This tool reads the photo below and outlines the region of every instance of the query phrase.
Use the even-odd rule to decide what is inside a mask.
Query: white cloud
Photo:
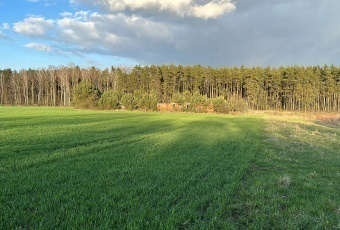
[[[72,13],[68,12],[63,12],[59,14],[61,17],[71,17],[74,15]]]
[[[228,12],[235,10],[236,8],[235,4],[228,1],[220,1],[218,2],[210,2],[204,5],[196,5],[192,7],[190,14],[198,18],[208,19],[211,18],[216,18]]]
[[[26,43],[25,47],[34,49],[42,51],[49,52],[53,51],[53,48],[51,46],[39,43],[33,43],[35,42],[27,44]]]
[[[54,27],[54,21],[52,20],[47,20],[46,21],[44,17],[34,16],[30,16],[23,21],[19,22],[13,24],[13,28],[15,32],[33,37],[44,37],[46,34],[48,30],[52,30]]]
[[[3,33],[0,29],[0,39],[2,39],[7,40],[8,38],[8,36],[4,34]]]
[[[12,38],[5,34],[0,30],[0,39],[6,40],[9,41],[13,41],[13,39]]]
[[[10,29],[10,27],[8,23],[2,23],[2,28],[6,30]]]
[[[44,3],[44,6],[47,7],[56,6],[57,4],[57,2],[55,1],[48,2],[48,1]]]
[[[120,52],[123,57],[125,52],[129,53],[131,52],[151,48],[158,43],[170,43],[173,39],[174,26],[156,22],[140,17],[130,17],[120,14],[116,15],[82,12],[75,12],[72,17],[64,17],[63,19],[57,20],[58,32],[58,40],[66,44],[78,47],[79,51],[84,52],[88,51],[111,55]]]
[[[59,27],[59,32],[60,38],[62,41],[69,42],[77,44],[85,44],[90,45],[95,42],[93,41],[99,40],[99,37],[97,29],[95,27],[93,22],[86,21],[86,22],[76,20],[78,19],[69,18],[63,18],[65,19],[58,20],[57,23]]]
[[[39,5],[44,5],[42,6],[48,7],[57,5],[57,1],[53,0],[26,0],[27,2],[36,3],[40,3],[38,2],[42,3]]]
[[[76,4],[91,4],[96,5],[113,12],[122,12],[129,11],[142,13],[154,14],[158,14],[166,12],[169,12],[178,16],[183,17],[190,17],[206,19],[214,19],[232,11],[236,9],[235,3],[230,0],[210,0],[204,1],[200,4],[193,0],[104,0],[100,1],[78,0],[70,0],[71,3]]]

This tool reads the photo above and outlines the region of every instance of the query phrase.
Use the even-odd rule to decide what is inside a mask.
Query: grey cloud
[[[86,53],[87,52],[98,53],[107,55],[127,57],[137,59],[143,59],[143,56],[151,51],[156,52],[164,46],[173,42],[175,34],[179,32],[178,28],[171,25],[166,25],[163,23],[159,23],[138,17],[129,17],[122,15],[104,15],[96,13],[93,13],[81,18],[73,17],[67,17],[57,21],[58,27],[58,40],[67,44],[72,44],[76,46],[78,51]]]
[[[204,20],[197,18],[188,18],[174,17],[169,11],[161,15],[153,13],[154,8],[146,9],[126,10],[119,13],[111,13],[104,11],[98,13],[81,11],[74,13],[60,13],[61,18],[55,21],[27,19],[13,26],[21,29],[22,34],[33,36],[26,27],[34,25],[35,34],[46,39],[46,34],[53,26],[54,40],[59,46],[52,51],[61,54],[70,54],[80,56],[85,58],[87,54],[99,54],[114,57],[130,58],[138,61],[142,64],[198,64],[214,66],[238,66],[243,64],[247,66],[292,65],[336,64],[340,62],[340,49],[338,45],[340,41],[340,16],[337,11],[340,6],[340,0],[327,0],[323,1],[315,0],[275,0],[237,0],[236,5],[236,10],[215,19]],[[83,0],[71,0],[71,2],[79,4],[93,4],[93,1]],[[203,0],[196,2],[204,4],[210,1]]]
[[[339,62],[339,49],[335,49],[340,37],[340,30],[339,25],[340,15],[336,12],[340,5],[338,0],[327,0],[322,2],[317,0],[285,0],[272,1],[266,0],[240,0],[236,3],[237,9],[232,14],[228,14],[219,19],[206,21],[189,19],[183,20],[169,20],[165,17],[160,21],[156,18],[149,17],[144,19],[144,24],[131,25],[121,19],[108,21],[101,16],[96,20],[106,20],[111,26],[109,30],[121,39],[121,44],[107,43],[97,52],[108,55],[113,54],[136,59],[148,64],[176,63],[181,64],[200,64],[216,66],[251,65],[296,65],[322,64],[332,62]],[[105,22],[97,23],[99,30],[109,29]],[[163,34],[166,36],[156,36],[152,38],[153,34]],[[159,27],[153,27],[151,23],[156,23]],[[129,18],[129,14],[123,17]],[[167,32],[160,28],[164,27]],[[91,51],[96,52],[94,47]]]
[[[335,41],[339,41],[339,29],[338,22],[340,18],[334,9],[338,9],[340,2],[332,1],[328,1],[333,5],[328,5],[318,1],[291,1],[274,4],[267,1],[261,1],[264,3],[252,7],[242,8],[237,4],[238,10],[231,15],[227,15],[223,19],[212,22],[212,25],[191,26],[191,31],[181,38],[182,50],[180,58],[174,55],[172,59],[169,56],[167,62],[176,62],[180,59],[184,63],[198,63],[216,66],[227,65],[231,66],[244,64],[249,66],[258,65],[264,66],[269,65],[295,65],[328,64],[340,62],[340,57],[335,57],[339,50],[334,49]]]

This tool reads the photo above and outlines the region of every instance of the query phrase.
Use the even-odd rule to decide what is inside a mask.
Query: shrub
[[[190,110],[193,112],[203,112],[207,107],[207,99],[206,97],[201,95],[197,90],[191,97],[190,106]]]
[[[226,107],[227,113],[234,112],[239,112],[243,113],[247,111],[248,110],[248,106],[244,99],[237,99],[232,97],[226,101]]]
[[[215,112],[220,113],[225,113],[227,112],[227,108],[225,99],[222,97],[217,97],[212,100],[213,107]]]
[[[83,81],[74,87],[73,94],[73,98],[72,105],[76,108],[88,109],[92,109],[97,108],[99,97],[100,99],[100,94],[98,90],[95,90],[91,83],[86,81]]]
[[[156,111],[157,109],[157,105],[158,99],[156,95],[154,94],[145,94],[139,99],[138,103],[138,107],[145,110],[149,110]]]
[[[227,100],[226,101],[223,97],[220,97],[212,99],[212,104],[215,112],[220,113],[226,113],[239,112],[243,113],[247,111],[248,110],[248,106],[246,102],[242,99],[239,99],[231,98]]]
[[[121,100],[121,104],[125,107],[124,108],[128,110],[132,110],[136,108],[137,106],[137,101],[135,97],[132,93],[126,93],[122,96]]]
[[[110,90],[103,93],[98,103],[99,108],[102,109],[108,109],[106,110],[115,109],[119,109],[120,107],[120,101],[122,97],[122,93],[121,93],[117,91]]]
[[[243,99],[237,101],[235,106],[236,106],[235,108],[237,112],[239,112],[244,113],[248,111],[248,106],[247,102]]]
[[[176,92],[178,93],[174,93],[172,96],[171,102],[180,104],[184,103],[184,98],[182,93]]]
[[[192,99],[192,95],[190,91],[188,90],[187,90],[183,92],[183,101],[186,103],[190,103]]]

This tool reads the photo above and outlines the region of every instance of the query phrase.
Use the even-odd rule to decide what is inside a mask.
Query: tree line
[[[269,67],[251,67],[215,68],[198,65],[190,66],[175,65],[147,66],[136,66],[132,68],[112,67],[108,69],[101,70],[94,67],[88,68],[80,68],[74,65],[22,70],[18,71],[9,69],[0,70],[0,105],[51,106],[74,106],[91,108],[116,109],[123,107],[131,109],[139,108],[156,110],[156,103],[168,103],[173,102],[183,106],[183,109],[197,110],[198,107],[214,107],[215,111],[224,112],[238,109],[242,110],[246,107],[253,110],[276,110],[309,111],[340,112],[340,67],[333,66],[293,66],[273,68]]]

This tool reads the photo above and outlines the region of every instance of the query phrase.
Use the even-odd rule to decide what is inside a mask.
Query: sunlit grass
[[[250,225],[260,229],[264,226],[280,228],[319,229],[340,227],[338,210],[340,206],[339,178],[340,158],[340,129],[333,123],[308,118],[304,115],[290,113],[287,117],[284,113],[273,115],[264,113],[260,115],[266,120],[265,138],[266,148],[259,152],[250,170],[246,180],[242,182],[243,186],[236,203],[235,208],[238,213],[240,226],[249,224],[249,220],[253,221]]]
[[[176,229],[291,228],[339,228],[339,140],[340,132],[334,125],[310,121],[258,116],[231,116],[207,114],[120,112],[102,111],[87,111],[59,108],[0,107],[0,229],[31,228],[101,228],[136,229]]]

